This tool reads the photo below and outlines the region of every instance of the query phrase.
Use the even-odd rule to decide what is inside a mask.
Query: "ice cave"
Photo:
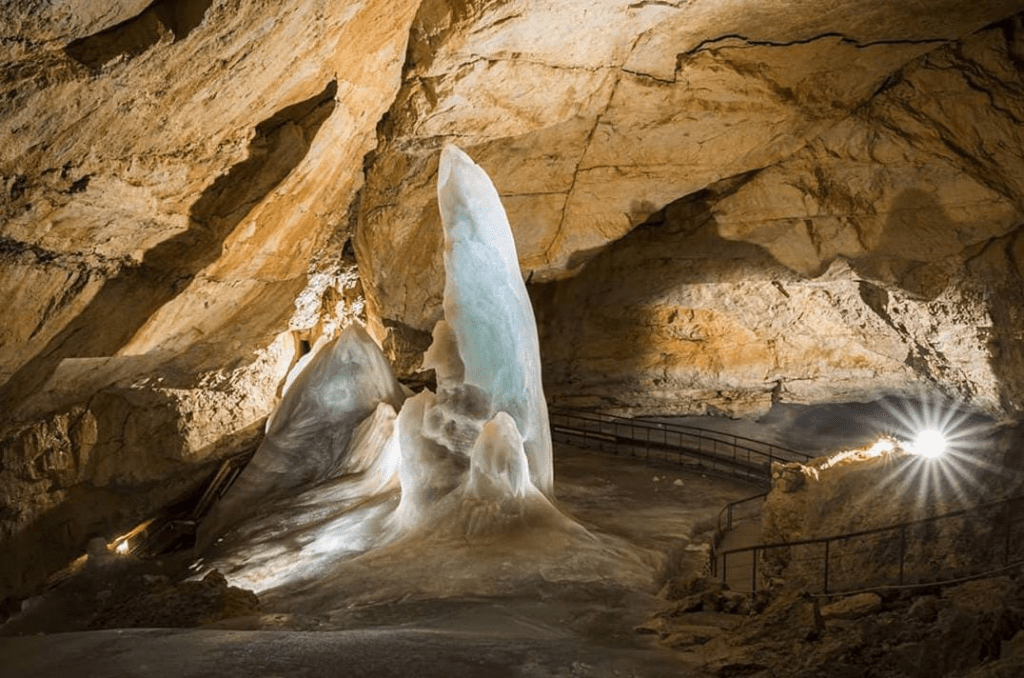
[[[0,24],[0,292],[7,303],[0,331],[0,676],[385,676],[881,678],[1016,678],[1024,672],[1024,7],[1021,0],[815,3],[808,0],[653,1],[384,0],[129,0],[65,2],[7,1]]]

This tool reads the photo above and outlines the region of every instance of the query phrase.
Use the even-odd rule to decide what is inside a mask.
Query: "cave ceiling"
[[[872,353],[903,360],[899,378],[928,381],[992,410],[1019,410],[1021,397],[987,361],[995,351],[1019,369],[1019,312],[1001,291],[1019,292],[1024,181],[1021,68],[1024,55],[1019,2],[926,3],[702,2],[577,3],[475,2],[240,3],[209,0],[54,4],[13,2],[4,25],[0,169],[3,185],[0,287],[8,301],[0,358],[3,397],[21,421],[68,406],[106,388],[155,377],[179,389],[201,388],[218,374],[226,391],[252,362],[288,363],[267,358],[282,330],[317,334],[339,324],[338,299],[360,314],[405,374],[413,372],[441,310],[440,228],[432,189],[440,143],[455,139],[495,177],[515,230],[523,273],[545,298],[569,297],[594,306],[576,283],[557,295],[553,290],[638,227],[665,222],[666,206],[701,202],[701,210],[668,209],[680,244],[710,231],[722,241],[750,243],[749,277],[811,289],[842,277],[860,298],[860,309],[892,332],[870,332],[856,317],[836,321],[858,337],[827,347],[834,353]],[[737,296],[722,279],[719,310],[681,297],[668,305],[723,320],[698,355],[665,342],[671,361],[715,362],[717,374],[693,377],[705,385],[687,395],[686,379],[675,375],[672,408],[720,378],[733,390],[763,393],[786,381],[786,363],[756,319],[724,310]],[[631,292],[619,319],[634,326],[647,297],[649,253],[615,265],[642,269],[619,278]],[[928,314],[934,325],[977,329],[942,349],[937,338],[895,317]],[[795,400],[827,397],[829,366],[846,382],[850,366],[825,362],[796,377],[822,382]],[[595,335],[595,344],[658,342],[658,332]],[[841,391],[856,396],[886,369],[878,359]],[[752,335],[751,356],[728,355],[714,340]],[[676,297],[698,291],[683,272],[659,272],[676,278]],[[570,357],[581,373],[592,371],[586,358]],[[791,338],[799,345],[802,327],[789,321]],[[359,262],[359,289],[353,292],[353,259]]]
[[[72,487],[158,483],[179,470],[250,445],[303,346],[360,318],[404,376],[415,376],[442,307],[442,235],[435,194],[438,151],[447,140],[458,143],[491,174],[506,206],[540,323],[548,396],[558,402],[636,413],[764,414],[773,402],[822,403],[931,388],[1006,418],[1024,410],[1024,33],[1021,0],[932,0],[917,3],[720,0],[549,3],[532,0],[295,0],[173,0],[57,3],[9,0],[0,25],[0,289],[6,305],[0,331],[0,397],[5,495],[22,508],[7,532],[69,499]],[[156,506],[181,488],[169,485],[148,500]]]

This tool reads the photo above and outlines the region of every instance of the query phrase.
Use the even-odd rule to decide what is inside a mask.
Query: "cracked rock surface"
[[[359,317],[404,376],[416,375],[442,300],[441,230],[434,192],[439,147],[455,140],[493,177],[507,209],[541,325],[547,393],[557,402],[641,413],[758,415],[774,402],[815,403],[878,397],[925,385],[1012,420],[1024,411],[1024,34],[1020,0],[816,3],[811,0],[565,3],[530,0],[293,0],[127,0],[67,3],[9,0],[0,23],[0,394],[0,596],[21,595],[97,535],[111,537],[193,490],[219,459],[254,444],[286,373],[310,343]]]

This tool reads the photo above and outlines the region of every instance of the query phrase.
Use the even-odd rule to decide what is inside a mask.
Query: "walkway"
[[[727,556],[724,560],[719,556],[718,569],[719,575],[732,591],[749,592],[754,591],[753,578],[756,574],[756,564],[754,560],[754,551],[744,551]],[[761,528],[759,516],[745,519],[733,525],[733,529],[725,533],[718,545],[717,553],[736,549],[740,549],[761,543]]]
[[[724,474],[764,484],[769,484],[772,463],[777,462],[808,461],[811,456],[778,445],[719,431],[656,421],[623,418],[610,415],[556,408],[551,408],[549,416],[553,436],[555,440],[580,447],[643,458],[659,458],[694,467],[698,470]]]

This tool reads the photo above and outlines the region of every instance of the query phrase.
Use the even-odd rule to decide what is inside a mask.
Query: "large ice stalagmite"
[[[375,462],[359,451],[353,455],[348,452],[349,442],[357,426],[375,412],[379,403],[387,403],[398,411],[405,396],[384,355],[362,327],[351,324],[336,338],[319,347],[294,368],[282,399],[268,421],[266,435],[256,453],[239,478],[203,522],[198,535],[199,546],[206,546],[223,531],[263,502],[287,492],[309,487],[329,478],[363,471]]]
[[[536,323],[519,267],[512,234],[497,193],[486,173],[458,148],[445,147],[439,165],[438,196],[445,232],[445,318],[437,323],[422,365],[435,373],[438,387],[405,399],[377,345],[356,325],[297,367],[254,460],[202,528],[207,540],[235,523],[206,561],[237,583],[257,590],[265,601],[285,602],[295,609],[335,609],[341,602],[394,600],[409,595],[491,595],[561,581],[645,580],[656,567],[613,541],[604,541],[554,506],[551,440],[543,391]]]
[[[546,496],[554,493],[551,442],[546,403],[542,389],[539,343],[534,315],[519,266],[517,253],[509,223],[497,192],[485,171],[455,146],[448,145],[441,152],[438,180],[438,200],[445,232],[445,267],[444,314],[455,336],[464,372],[464,384],[478,388],[489,398],[492,413],[507,412],[513,419],[521,435],[532,481]]]

